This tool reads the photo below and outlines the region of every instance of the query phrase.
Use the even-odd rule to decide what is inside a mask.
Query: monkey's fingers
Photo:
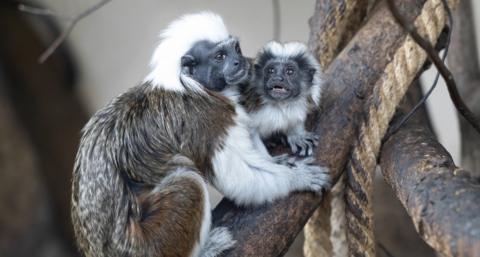
[[[309,148],[308,144],[305,140],[305,142],[298,143],[297,145],[299,149],[298,153],[296,154],[301,157],[308,156]]]
[[[275,163],[283,165],[290,167],[295,167],[295,157],[288,154],[280,154],[282,155],[273,156],[273,159]]]
[[[330,188],[331,179],[327,168],[314,165],[306,165],[308,166],[301,167],[299,168],[303,168],[305,173],[306,173],[309,178],[310,182],[309,180],[308,190],[310,190],[321,194],[323,189],[324,190]]]

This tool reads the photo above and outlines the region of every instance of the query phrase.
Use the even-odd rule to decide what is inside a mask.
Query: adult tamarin
[[[184,16],[170,24],[162,34],[162,40],[155,51],[152,62],[152,71],[141,85],[134,87],[117,97],[95,114],[85,126],[76,159],[73,175],[72,216],[76,237],[81,251],[87,256],[161,256],[165,257],[192,256],[212,257],[233,246],[234,241],[226,228],[210,229],[210,205],[205,184],[209,182],[227,197],[240,205],[262,204],[286,195],[293,190],[310,190],[318,192],[328,184],[327,169],[309,164],[309,160],[296,162],[293,167],[276,164],[272,158],[255,147],[248,129],[249,119],[245,112],[229,99],[210,89],[219,90],[229,84],[238,84],[247,78],[249,65],[241,53],[238,40],[230,36],[221,18],[210,12]]]
[[[254,60],[253,78],[247,87],[243,90],[241,100],[251,118],[251,125],[258,133],[263,140],[277,134],[282,134],[286,136],[287,142],[293,152],[301,156],[311,155],[314,146],[317,142],[317,138],[313,133],[306,131],[305,126],[307,116],[317,110],[319,106],[321,93],[321,71],[317,60],[308,50],[305,44],[297,42],[291,42],[283,44],[276,42],[269,42],[261,49]]]

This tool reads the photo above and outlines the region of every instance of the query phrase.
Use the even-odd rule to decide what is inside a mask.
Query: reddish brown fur
[[[140,193],[137,198],[141,211],[141,220],[130,219],[127,233],[132,239],[143,243],[137,244],[146,247],[151,247],[150,252],[154,252],[158,253],[163,257],[184,257],[189,256],[195,245],[200,240],[200,231],[202,222],[204,205],[204,197],[202,186],[194,179],[187,177],[182,178],[170,182],[157,192],[150,191]],[[168,238],[174,239],[176,240],[168,240]]]

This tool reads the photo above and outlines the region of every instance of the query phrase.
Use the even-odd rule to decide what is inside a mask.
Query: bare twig
[[[400,14],[393,1],[394,0],[387,0],[387,3],[394,17],[397,21],[403,28],[415,41],[418,45],[424,49],[428,56],[428,57],[434,64],[444,79],[446,83],[449,93],[450,97],[456,108],[460,113],[475,129],[480,134],[480,124],[478,120],[473,113],[467,106],[462,99],[459,94],[453,75],[445,65],[432,45],[419,34],[415,29],[413,25]],[[449,16],[451,16],[451,11],[448,6],[447,0],[442,0],[443,3]]]
[[[111,1],[112,0],[101,0],[101,1],[89,7],[85,10],[76,16],[68,19],[69,21],[67,27],[52,43],[41,55],[38,60],[39,63],[44,63],[55,51],[65,40],[73,30],[77,23],[81,20]],[[25,12],[38,15],[46,16],[63,17],[56,14],[52,11],[48,9],[44,9],[28,6],[21,4],[19,6],[19,10]]]
[[[18,10],[27,13],[42,16],[46,16],[55,17],[55,18],[64,20],[68,21],[72,21],[73,19],[73,17],[66,16],[60,15],[49,9],[45,8],[40,8],[23,4],[19,4],[21,5],[18,5]]]

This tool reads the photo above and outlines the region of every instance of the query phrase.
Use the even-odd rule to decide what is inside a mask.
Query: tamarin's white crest
[[[195,43],[202,41],[209,41],[214,43],[218,43],[229,39],[230,35],[221,17],[217,14],[205,11],[198,13],[185,15],[169,24],[167,28],[160,34],[160,38],[161,42],[155,50],[152,58],[150,64],[152,70],[144,81],[150,81],[156,86],[162,87],[166,89],[178,91],[183,91],[186,86],[193,90],[202,91],[202,86],[188,78],[190,77],[181,74],[180,57],[184,55],[193,47]],[[182,85],[181,80],[185,80],[189,82]]]

